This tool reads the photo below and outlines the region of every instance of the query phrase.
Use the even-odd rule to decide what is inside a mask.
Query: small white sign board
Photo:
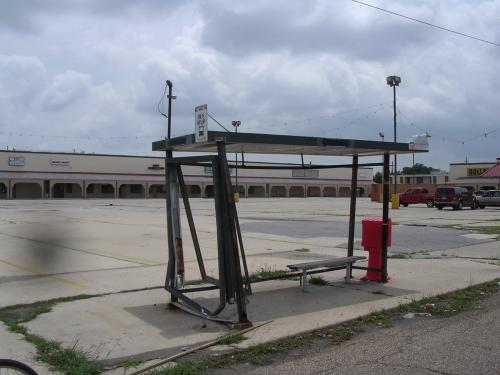
[[[208,105],[205,104],[195,107],[195,142],[204,142],[208,141],[208,113],[207,106]]]
[[[9,166],[25,166],[25,158],[23,157],[17,157],[13,156],[8,158],[8,162]]]
[[[421,135],[416,135],[412,137],[411,141],[409,143],[409,149],[412,150],[428,150],[429,148],[428,138],[429,138],[428,134],[419,134]]]

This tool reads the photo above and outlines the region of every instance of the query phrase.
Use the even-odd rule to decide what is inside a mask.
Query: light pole
[[[238,159],[238,154],[236,151],[236,163],[235,176],[236,188],[236,192],[238,193],[238,197],[239,199],[240,188],[239,190],[238,181],[238,165],[237,167]],[[241,121],[232,121],[232,126],[236,127],[235,128],[235,132],[237,133],[238,132],[238,128],[241,124]]]
[[[396,110],[396,87],[397,85],[398,87],[401,82],[401,78],[398,76],[388,76],[386,79],[387,86],[388,85],[393,88],[393,104],[394,126],[394,143],[398,142],[397,141],[397,133]],[[397,194],[397,156],[398,155],[394,154],[394,194]]]
[[[416,154],[412,153],[412,166],[413,182],[414,186],[415,184],[415,168],[414,170],[415,165],[415,161],[414,157],[415,155]]]

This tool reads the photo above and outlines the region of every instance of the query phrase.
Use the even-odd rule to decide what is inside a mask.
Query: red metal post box
[[[362,220],[362,245],[365,250],[369,252],[368,261],[368,268],[373,269],[382,269],[382,227],[383,221],[382,217],[369,217]],[[366,275],[361,279],[367,281],[382,281],[382,273],[377,271],[372,271],[368,270]],[[389,217],[388,222],[388,231],[387,246],[391,246],[392,242],[392,221]]]
[[[362,220],[362,245],[367,252],[371,248],[377,248],[382,249],[382,225],[383,221],[382,217],[375,216],[373,217],[368,217]],[[390,217],[388,220],[388,233],[387,246],[391,246],[392,242],[392,221]]]

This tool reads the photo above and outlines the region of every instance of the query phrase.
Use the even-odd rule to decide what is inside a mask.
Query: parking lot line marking
[[[82,289],[85,289],[89,287],[88,285],[67,279],[43,273],[37,271],[21,265],[2,259],[0,259],[0,263],[3,263],[17,269],[25,271],[32,274],[53,279],[63,283],[75,286]]]
[[[101,252],[104,254],[108,254],[118,259],[124,260],[135,261],[145,263],[145,265],[153,266],[156,265],[160,265],[164,263],[140,257],[134,257],[123,255],[119,253],[113,252]]]
[[[120,254],[121,253],[95,250],[88,250],[75,248],[58,244],[53,244],[35,239],[30,238],[6,233],[0,233],[0,234],[8,237],[31,241],[42,244],[46,246],[50,245],[58,248],[65,249],[77,252],[110,258],[110,259],[126,261],[138,264],[151,266],[160,265],[164,263],[152,260],[139,257],[132,257]]]

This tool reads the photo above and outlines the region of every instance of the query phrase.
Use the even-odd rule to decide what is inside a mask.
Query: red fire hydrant
[[[365,250],[369,252],[368,261],[368,269],[382,269],[382,227],[383,221],[382,217],[369,217],[362,220],[362,245]],[[361,280],[368,281],[382,281],[382,272],[368,270],[366,276],[362,277]],[[387,246],[391,246],[392,240],[392,221],[389,217],[388,222],[388,231]]]

